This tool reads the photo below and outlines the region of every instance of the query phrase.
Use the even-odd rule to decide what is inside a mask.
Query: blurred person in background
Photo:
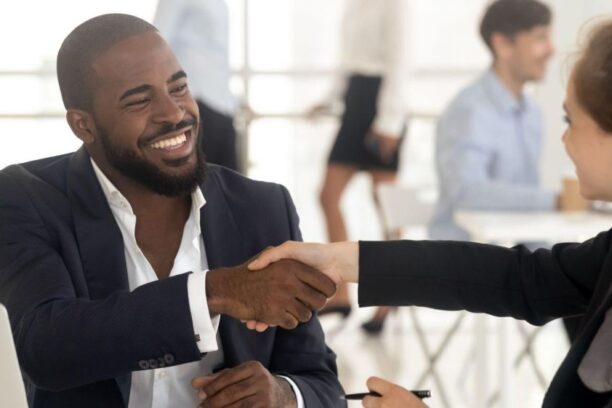
[[[153,23],[165,37],[190,78],[191,91],[197,102],[201,118],[201,136],[199,146],[208,161],[236,170],[241,170],[239,164],[236,139],[236,132],[233,121],[238,109],[238,103],[230,91],[229,84],[231,73],[229,63],[229,33],[228,8],[225,0],[159,0]]]
[[[376,189],[379,184],[396,181],[399,164],[399,152],[406,126],[406,99],[405,84],[407,80],[408,8],[409,2],[405,0],[372,1],[368,0],[347,0],[341,28],[341,48],[339,76],[324,102],[314,107],[309,113],[311,117],[330,112],[343,96],[344,109],[339,130],[329,157],[320,198],[326,221],[329,242],[344,241],[348,239],[347,229],[340,206],[342,196],[351,179],[360,171],[368,172],[372,180],[372,194],[376,203]],[[338,312],[346,317],[351,309],[347,287],[341,287],[322,313]],[[379,310],[375,319],[364,324],[364,329],[378,333],[382,327],[382,319],[387,310]]]
[[[480,25],[480,35],[493,57],[492,66],[475,82],[459,93],[439,119],[436,142],[436,165],[440,192],[436,210],[429,229],[431,239],[466,240],[470,238],[467,232],[457,225],[454,219],[455,212],[460,209],[502,211],[551,211],[560,208],[560,197],[555,192],[541,187],[539,173],[543,136],[543,124],[540,110],[523,89],[530,82],[539,81],[545,76],[547,65],[554,51],[550,36],[552,15],[548,6],[538,0],[496,0],[486,9]],[[570,341],[574,340],[580,319],[563,319]],[[525,243],[534,248],[549,245],[548,243]]]

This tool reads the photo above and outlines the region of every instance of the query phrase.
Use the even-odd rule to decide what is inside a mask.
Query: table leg
[[[509,328],[511,323],[508,318],[500,318],[498,324],[499,348],[499,382],[501,402],[501,408],[511,408],[515,407],[513,399],[514,379],[512,355],[511,355],[513,347],[512,330]]]
[[[475,316],[475,338],[476,346],[475,365],[476,369],[475,374],[476,381],[475,394],[475,408],[487,408],[488,398],[490,388],[488,379],[487,356],[487,335],[486,322],[487,316],[483,314],[479,314]]]

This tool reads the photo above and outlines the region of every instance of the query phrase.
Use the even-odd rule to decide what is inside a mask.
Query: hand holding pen
[[[370,377],[367,382],[367,387],[371,392],[363,394],[355,394],[344,396],[347,399],[363,396],[362,405],[367,408],[378,408],[382,407],[403,408],[428,408],[420,399],[425,398],[430,396],[429,391],[418,391],[412,392],[400,386],[376,377]]]

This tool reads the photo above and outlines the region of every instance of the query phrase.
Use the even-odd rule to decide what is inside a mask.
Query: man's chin
[[[547,69],[544,65],[544,67],[539,67],[535,69],[531,72],[531,77],[530,81],[539,81],[543,80],[546,77]]]
[[[189,167],[191,170],[197,164],[195,164],[191,166],[188,165],[189,161],[193,158],[193,155],[190,155],[179,158],[173,159],[163,159],[164,164],[170,167]]]
[[[192,171],[177,173],[166,173],[162,176],[158,176],[152,184],[150,180],[147,184],[149,188],[159,194],[172,197],[185,196],[191,194],[198,187],[202,184],[205,178],[205,173],[203,169],[196,171]]]
[[[205,174],[204,162],[200,160],[189,161],[189,156],[182,165],[175,165],[178,163],[165,163],[161,166],[138,160],[115,162],[115,167],[125,175],[144,186],[152,191],[165,196],[175,197],[188,195],[194,191],[204,180]]]

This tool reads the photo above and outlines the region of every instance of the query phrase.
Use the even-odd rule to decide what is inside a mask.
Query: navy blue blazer
[[[195,342],[187,294],[187,273],[144,285],[129,293],[122,237],[94,173],[87,152],[82,148],[74,153],[7,167],[0,172],[0,300],[8,309],[19,359],[31,407],[123,407],[128,405],[131,372],[142,369],[142,361],[155,361],[160,365],[176,365],[198,360],[202,357]],[[201,212],[201,225],[210,269],[240,264],[267,246],[300,239],[297,214],[287,191],[282,186],[250,180],[222,167],[208,164],[206,181],[201,187],[207,202]],[[234,318],[222,316],[219,329],[226,365],[231,367],[250,360],[258,360],[273,373],[290,376],[299,387],[308,407],[345,406],[339,398],[343,391],[337,377],[334,353],[326,346],[322,329],[316,317],[294,330],[270,329],[262,334],[250,331]]]

